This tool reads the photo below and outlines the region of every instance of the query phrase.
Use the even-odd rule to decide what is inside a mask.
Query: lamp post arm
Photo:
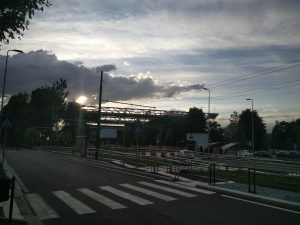
[[[3,111],[4,99],[5,88],[6,82],[7,66],[8,62],[8,53],[12,50],[8,50],[6,56],[6,60],[4,73],[3,82],[2,90],[1,103],[1,115],[3,115]]]

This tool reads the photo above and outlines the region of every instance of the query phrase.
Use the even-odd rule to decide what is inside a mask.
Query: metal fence
[[[256,185],[284,188],[290,186],[296,190],[300,189],[299,175],[300,169],[297,163],[286,164],[270,160],[255,158],[241,158],[237,157],[208,154],[197,154],[194,158],[180,157],[180,155],[167,158],[157,156],[156,154],[152,155],[146,155],[142,153],[147,149],[104,149],[88,148],[84,151],[79,152],[76,148],[71,147],[45,146],[45,150],[91,159],[106,161],[113,163],[117,163],[121,166],[136,170],[142,170],[150,173],[161,174],[170,176],[174,179],[178,179],[179,176],[200,180],[206,182],[210,185],[215,185],[219,183],[227,183],[232,180],[240,183],[248,184],[248,191],[256,193]]]

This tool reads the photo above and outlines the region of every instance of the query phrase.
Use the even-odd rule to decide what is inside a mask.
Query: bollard
[[[254,193],[256,193],[256,169],[254,169],[253,172],[253,183],[254,189]]]
[[[98,153],[99,155],[98,150],[96,150],[95,155],[95,159],[98,160]]]
[[[256,169],[252,169],[248,168],[248,192],[251,193],[256,193]],[[251,171],[253,172],[252,179],[252,183],[251,180]],[[253,186],[253,192],[251,189],[251,182]]]
[[[214,162],[213,167],[213,183],[215,187],[215,182],[216,178],[215,173],[216,175],[215,168],[216,170],[216,165]]]
[[[10,202],[9,217],[9,223],[13,222],[12,221],[13,208],[14,198],[15,181],[15,177],[12,177],[11,184],[11,189]]]

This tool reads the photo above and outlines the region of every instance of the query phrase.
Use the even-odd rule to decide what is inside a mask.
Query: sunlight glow
[[[87,99],[87,97],[85,96],[79,96],[76,101],[78,103],[82,105],[85,104],[85,103]]]

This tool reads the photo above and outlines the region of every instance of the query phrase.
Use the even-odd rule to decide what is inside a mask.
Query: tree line
[[[31,94],[25,93],[20,93],[12,96],[3,111],[5,116],[13,117],[15,121],[15,126],[7,130],[6,140],[9,145],[29,147],[42,144],[74,146],[76,141],[76,136],[86,136],[89,143],[92,144],[95,142],[95,135],[92,130],[96,127],[87,122],[97,122],[97,113],[84,111],[78,103],[65,101],[68,95],[67,88],[67,81],[61,78],[60,80],[56,81],[51,85],[44,85],[32,91]],[[153,117],[147,122],[142,122],[142,131],[137,136],[133,124],[128,124],[118,129],[118,143],[127,146],[136,145],[138,140],[140,145],[157,145],[176,146],[185,147],[186,133],[205,133],[209,132],[210,142],[233,143],[238,143],[242,148],[250,149],[252,138],[252,111],[249,109],[244,110],[240,113],[234,111],[230,117],[229,125],[222,127],[217,121],[207,120],[205,113],[200,109],[195,107],[190,109],[186,116],[176,117],[167,115],[160,117]],[[262,119],[256,111],[253,111],[254,139],[255,150],[272,148],[287,149],[293,149],[300,141],[300,119],[290,122],[276,122],[271,135],[266,135],[266,126]]]

